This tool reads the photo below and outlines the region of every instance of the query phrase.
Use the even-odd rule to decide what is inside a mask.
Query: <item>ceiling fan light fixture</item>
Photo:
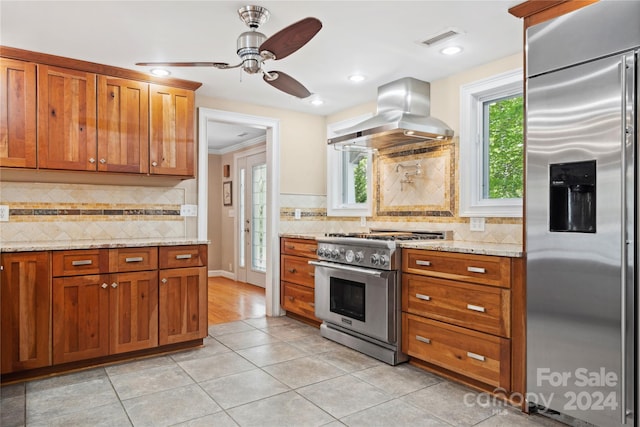
[[[365,76],[360,74],[354,74],[349,76],[348,75],[348,80],[352,82],[357,83],[361,82],[365,80]]]
[[[169,70],[168,70],[161,68],[154,68],[150,70],[150,73],[155,76],[162,77],[166,77],[172,74],[171,73]]]
[[[318,98],[315,98],[311,100],[310,103],[315,106],[319,106],[324,104],[324,101],[322,99]]]

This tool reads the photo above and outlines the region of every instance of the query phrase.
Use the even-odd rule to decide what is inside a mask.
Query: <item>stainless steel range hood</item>
[[[452,138],[454,133],[450,127],[440,120],[430,116],[430,83],[412,78],[406,77],[378,87],[377,110],[376,115],[354,126],[338,131],[339,135],[328,139],[328,144],[364,146],[379,149],[423,141],[444,140]]]

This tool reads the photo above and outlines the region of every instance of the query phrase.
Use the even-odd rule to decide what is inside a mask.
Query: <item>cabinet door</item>
[[[107,355],[109,351],[109,294],[110,284],[108,275],[89,275],[53,279],[53,360],[55,364],[93,358]]]
[[[109,308],[111,318],[110,343],[110,353],[113,354],[155,347],[158,345],[158,271],[136,272],[115,274],[111,276]]]
[[[159,341],[161,345],[204,338],[207,334],[207,282],[206,267],[194,267],[190,268],[160,270],[159,299]]]
[[[29,253],[8,253],[2,254],[1,290],[0,298],[1,304],[1,374],[51,365],[51,283],[49,267],[49,254],[45,252],[31,252]]]
[[[54,169],[96,171],[96,74],[88,73],[38,64],[38,168]]]
[[[195,160],[194,147],[194,91],[165,87],[160,85],[150,84],[150,174],[164,175],[194,176],[194,164]]]
[[[0,58],[0,166],[11,167],[36,168],[36,65],[28,62]]]
[[[149,107],[149,97],[148,84],[134,81],[98,75],[98,171],[141,173],[148,173],[149,153],[148,111]]]

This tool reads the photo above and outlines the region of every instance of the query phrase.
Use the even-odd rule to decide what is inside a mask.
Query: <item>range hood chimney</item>
[[[378,88],[377,107],[376,115],[354,126],[338,131],[338,136],[328,139],[328,144],[345,145],[355,145],[369,147],[376,149],[388,148],[423,141],[446,140],[451,139],[455,133],[450,127],[438,119],[430,116],[430,83],[412,78],[407,77],[386,84]]]

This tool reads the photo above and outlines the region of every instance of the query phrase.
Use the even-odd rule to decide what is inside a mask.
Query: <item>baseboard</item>
[[[231,280],[236,280],[236,276],[235,273],[223,270],[209,270],[208,273],[208,277],[223,277],[227,278]]]

